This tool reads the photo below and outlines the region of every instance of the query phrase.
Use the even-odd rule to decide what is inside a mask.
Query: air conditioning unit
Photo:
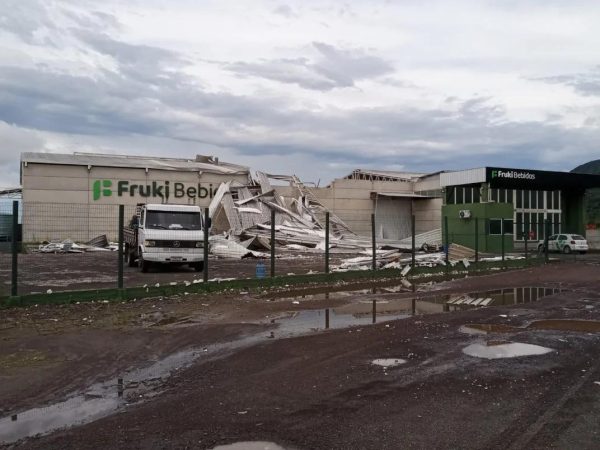
[[[460,210],[459,213],[459,217],[462,219],[466,219],[471,218],[471,211],[469,210]]]

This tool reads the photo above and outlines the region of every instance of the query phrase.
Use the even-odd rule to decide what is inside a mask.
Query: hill
[[[595,188],[587,191],[585,202],[585,204],[588,223],[600,223],[600,188]],[[570,172],[575,173],[600,174],[600,159],[596,160],[590,161],[575,168]]]

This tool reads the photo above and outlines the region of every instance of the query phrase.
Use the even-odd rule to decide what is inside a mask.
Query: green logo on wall
[[[191,185],[181,182],[173,182],[172,184],[168,181],[161,182],[157,181],[153,181],[148,184],[143,184],[131,183],[125,180],[119,180],[115,182],[114,196],[121,197],[128,195],[130,197],[160,198],[162,202],[169,201],[171,195],[177,199],[181,198],[198,199],[212,198],[217,190],[211,183],[208,186],[197,183]],[[93,200],[96,201],[104,197],[111,197],[113,194],[113,180],[95,180],[92,185],[92,192]]]
[[[492,178],[496,178],[498,176],[498,172],[497,170],[493,170],[492,173]]]
[[[112,195],[111,186],[112,188],[112,180],[96,180],[93,184],[93,200],[96,201],[102,196],[108,197]]]

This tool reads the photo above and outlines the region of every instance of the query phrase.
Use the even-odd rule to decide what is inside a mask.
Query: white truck
[[[210,227],[210,222],[204,226],[201,207],[196,206],[168,204],[139,204],[136,211],[128,227],[124,227],[125,259],[129,266],[133,267],[137,264],[142,272],[147,272],[152,264],[188,265],[198,271],[202,271],[204,266],[204,231]]]

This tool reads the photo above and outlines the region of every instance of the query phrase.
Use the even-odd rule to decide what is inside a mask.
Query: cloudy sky
[[[441,1],[215,0],[3,0],[0,12],[0,185],[18,185],[19,154],[23,151],[73,152],[78,151],[186,157],[204,153],[273,173],[297,174],[306,181],[326,183],[357,168],[420,171],[467,168],[485,165],[566,170],[600,156],[600,2],[572,0]]]

